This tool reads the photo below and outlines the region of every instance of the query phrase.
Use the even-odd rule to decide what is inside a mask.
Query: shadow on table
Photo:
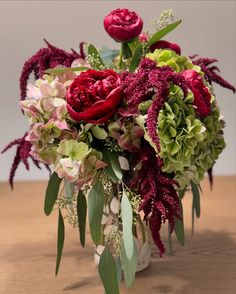
[[[166,255],[160,259],[157,251],[155,251],[152,262],[148,269],[137,274],[134,288],[130,291],[122,287],[122,293],[132,293],[139,294],[147,292],[148,294],[152,293],[165,294],[190,294],[211,293],[229,294],[236,293],[236,284],[235,280],[236,268],[236,244],[229,234],[222,232],[215,232],[207,231],[203,233],[195,233],[194,237],[190,237],[187,232],[187,240],[184,247],[179,246],[176,242],[173,242],[173,256]]]

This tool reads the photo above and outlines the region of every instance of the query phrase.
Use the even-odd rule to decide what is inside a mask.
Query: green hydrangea
[[[194,107],[192,104],[194,98],[192,92],[189,92],[188,96],[184,99],[182,90],[177,86],[172,85],[169,97],[163,108],[160,112],[158,119],[158,133],[160,141],[160,155],[164,160],[163,171],[169,173],[174,173],[175,177],[179,184],[180,188],[184,188],[191,180],[197,183],[204,177],[204,173],[212,166],[224,148],[225,144],[222,134],[223,122],[219,119],[220,115],[219,110],[214,100],[212,103],[212,111],[209,116],[202,120],[197,117]]]
[[[88,154],[90,150],[87,144],[83,142],[79,142],[75,140],[71,139],[72,140],[62,140],[59,145],[58,150],[57,150],[59,154],[69,157],[74,160],[80,160]]]
[[[183,71],[186,69],[193,69],[198,72],[200,73],[202,69],[198,66],[194,65],[189,57],[183,56],[178,55],[177,53],[171,50],[167,49],[157,49],[152,53],[150,53],[146,54],[146,57],[156,62],[160,67],[163,66],[170,66],[174,71],[179,72]]]

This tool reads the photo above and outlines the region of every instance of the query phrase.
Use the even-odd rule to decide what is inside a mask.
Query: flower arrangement
[[[193,198],[193,214],[200,217],[200,182],[207,171],[212,185],[212,167],[225,146],[223,134],[224,122],[215,98],[212,83],[215,82],[235,92],[235,88],[217,74],[219,70],[214,64],[216,59],[202,58],[196,55],[190,57],[181,55],[181,46],[161,39],[179,25],[182,21],[174,21],[172,11],[165,11],[160,18],[158,30],[154,33],[142,32],[143,22],[138,14],[127,9],[116,9],[104,18],[104,28],[113,39],[121,44],[121,50],[104,49],[99,51],[91,44],[81,43],[79,53],[73,50],[69,53],[52,45],[45,40],[48,48],[43,48],[25,62],[20,79],[21,100],[20,105],[22,111],[29,121],[29,129],[22,138],[13,141],[2,151],[4,152],[13,146],[18,146],[11,170],[9,180],[12,187],[15,172],[21,161],[29,171],[29,157],[39,169],[41,162],[51,172],[46,193],[44,209],[46,215],[50,215],[54,209],[58,209],[58,242],[56,266],[56,274],[58,273],[63,249],[65,232],[64,219],[79,230],[81,246],[85,246],[86,217],[88,213],[88,222],[92,240],[95,245],[95,257],[106,294],[118,294],[122,271],[127,287],[132,287],[136,271],[147,266],[146,259],[151,256],[148,245],[150,235],[158,248],[161,256],[166,250],[161,238],[160,231],[163,223],[168,222],[170,236],[174,231],[180,244],[184,244],[183,210],[181,202],[186,190],[192,190]],[[35,84],[27,83],[32,72],[35,77]]]

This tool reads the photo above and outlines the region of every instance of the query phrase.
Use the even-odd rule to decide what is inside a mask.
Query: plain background
[[[230,1],[0,1],[0,99],[1,103],[0,110],[0,150],[11,140],[21,137],[28,128],[28,122],[19,109],[19,92],[18,81],[22,66],[26,59],[33,55],[38,49],[44,46],[43,37],[57,46],[68,50],[72,47],[77,49],[80,41],[88,41],[99,47],[106,45],[113,47],[118,47],[104,31],[102,22],[104,17],[112,10],[118,8],[129,8],[138,12],[144,21],[144,30],[153,30],[152,22],[158,17],[163,9],[174,9],[175,17],[183,20],[181,26],[166,37],[170,41],[176,42],[181,46],[183,55],[191,55],[197,53],[202,56],[218,58],[222,76],[236,86],[236,1]],[[214,173],[220,175],[236,175],[236,134],[235,130],[236,124],[236,96],[230,91],[215,86],[216,97],[226,121],[225,136],[227,147],[214,167]],[[47,179],[49,174],[45,171],[40,171],[32,166],[31,171],[27,173],[21,165],[16,174],[16,180],[32,180]],[[11,150],[6,154],[0,156],[0,181],[7,181],[15,150]]]

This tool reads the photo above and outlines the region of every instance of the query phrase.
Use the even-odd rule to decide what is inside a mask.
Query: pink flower
[[[150,47],[150,51],[152,52],[156,50],[157,49],[171,49],[171,50],[176,52],[177,54],[181,55],[181,49],[179,45],[175,43],[172,43],[164,40],[160,40],[158,41],[152,45]]]
[[[127,41],[134,38],[138,36],[142,30],[143,25],[143,21],[142,20],[137,13],[134,12],[127,9],[118,9],[114,10],[104,18],[104,27],[106,31],[112,38],[118,42],[122,42]]]
[[[139,37],[139,41],[144,43],[148,41],[149,37],[147,33],[143,32],[139,35],[138,39]]]

